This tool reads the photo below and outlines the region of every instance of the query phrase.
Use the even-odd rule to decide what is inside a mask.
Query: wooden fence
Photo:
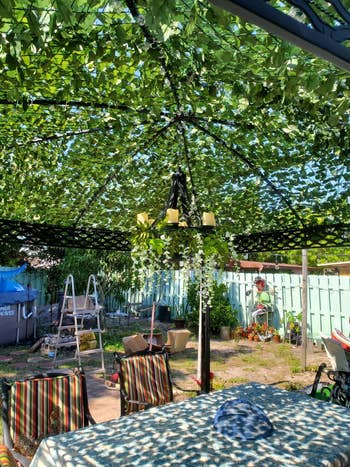
[[[332,329],[338,328],[347,336],[350,334],[350,277],[318,275],[308,275],[308,335],[310,339],[318,340],[321,332],[330,336]],[[295,315],[301,313],[302,308],[301,275],[281,273],[261,273],[260,275],[267,283],[272,300],[273,312],[271,318],[271,324],[285,334],[286,330],[286,318],[287,312],[291,312]],[[227,286],[230,302],[233,308],[238,310],[238,315],[240,323],[245,326],[252,321],[252,313],[254,298],[254,281],[258,273],[214,272],[215,279],[219,282],[223,282]],[[170,305],[173,314],[186,303],[186,280],[179,271],[164,275],[164,284],[160,303]],[[159,300],[159,291],[151,281],[143,290],[135,293],[129,292],[126,299],[132,303],[150,305],[153,299]]]
[[[320,332],[329,335],[334,328],[340,329],[347,337],[350,333],[350,277],[341,276],[309,275],[308,280],[308,337],[315,340],[319,339]],[[286,325],[286,313],[291,310],[295,315],[301,312],[301,275],[281,273],[267,274],[261,273],[260,276],[267,282],[272,299],[273,312],[272,317],[272,325],[284,333]],[[154,299],[162,304],[170,306],[174,317],[175,313],[186,305],[186,288],[187,278],[182,275],[180,271],[174,271],[163,274],[161,298],[159,295],[159,288],[155,280],[148,283],[142,291],[128,291],[124,301],[134,303],[135,309],[141,305],[149,307]],[[215,279],[226,284],[231,305],[237,310],[240,323],[245,326],[252,321],[252,316],[254,280],[258,273],[214,272]],[[21,274],[15,279],[24,285],[30,284],[34,288],[39,289],[38,305],[41,306],[50,303],[50,296],[45,292],[46,274],[39,272]],[[119,308],[121,304],[113,303],[113,299],[109,298],[109,307]]]

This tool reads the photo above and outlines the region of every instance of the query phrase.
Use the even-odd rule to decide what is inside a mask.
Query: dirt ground
[[[211,339],[211,360],[210,368],[214,375],[212,385],[214,390],[254,381],[274,385],[287,390],[298,390],[312,384],[319,364],[323,362],[329,363],[325,351],[311,344],[308,349],[306,365],[306,371],[302,371],[301,354],[301,348],[285,343],[263,342],[252,342],[247,339],[235,340],[229,340]],[[0,348],[0,377],[21,377],[46,371],[53,366],[51,360],[40,356],[40,352],[28,353],[28,346],[20,347],[15,347]],[[105,387],[103,376],[90,376],[90,371],[99,367],[99,362],[92,360],[84,367],[88,377],[88,388],[90,405],[94,417],[99,423],[119,416],[119,390],[117,386],[114,391],[110,391]],[[196,339],[192,337],[184,351],[170,355],[170,366],[173,379],[180,387],[188,389],[200,389],[195,381],[197,374],[197,365],[198,345]],[[113,352],[105,352],[105,359],[107,372],[112,373]],[[175,390],[175,400],[180,400],[189,396],[188,394]]]
[[[219,389],[246,382],[255,381],[267,384],[273,384],[286,389],[293,390],[312,385],[318,366],[324,362],[328,364],[328,359],[324,350],[312,344],[308,348],[306,363],[306,371],[302,371],[302,350],[300,346],[293,346],[288,343],[256,342],[243,339],[238,341],[211,340],[211,370],[214,374],[213,389]],[[189,376],[196,374],[197,356],[197,345],[196,341],[191,341],[184,352],[172,356],[170,360],[171,367],[175,370],[175,376],[183,381]]]

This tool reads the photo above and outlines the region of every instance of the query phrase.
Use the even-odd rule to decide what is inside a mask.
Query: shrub
[[[210,327],[212,333],[217,334],[219,333],[222,326],[228,326],[232,328],[236,327],[238,323],[237,315],[237,311],[232,309],[227,293],[227,288],[224,284],[220,284],[214,282],[211,294]],[[191,311],[186,316],[187,325],[193,332],[197,331],[199,319],[199,286],[198,282],[193,282],[189,285],[188,292],[188,297],[187,301]]]

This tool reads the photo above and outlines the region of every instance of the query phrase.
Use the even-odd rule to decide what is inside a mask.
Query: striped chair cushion
[[[10,406],[9,415],[10,433],[14,442],[21,437],[26,437],[32,439],[36,439],[44,437],[51,434],[55,434],[75,430],[84,426],[84,411],[82,385],[81,375],[68,375],[62,376],[40,378],[23,381],[14,382],[11,387],[10,396]]]
[[[155,355],[134,356],[121,360],[121,370],[123,374],[124,385],[129,400],[141,401],[156,406],[171,402],[172,398],[172,392],[167,367],[165,354],[157,354]],[[128,403],[125,411],[128,413],[142,409],[143,407],[136,404]]]
[[[18,467],[19,465],[16,460],[9,448],[3,445],[0,445],[0,466],[3,467]]]

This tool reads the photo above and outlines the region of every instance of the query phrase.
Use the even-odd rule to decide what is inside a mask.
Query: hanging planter
[[[144,212],[137,215],[137,225],[132,240],[132,257],[134,265],[135,279],[142,280],[143,276],[148,276],[152,273],[170,269],[181,269],[185,271],[199,270],[205,273],[214,266],[225,264],[230,256],[230,247],[232,247],[232,235],[226,235],[221,229],[217,228],[214,213],[206,211],[200,214],[195,202],[195,197],[190,198],[187,188],[185,174],[179,169],[172,177],[172,182],[166,207],[154,220]],[[181,204],[182,212],[177,208]],[[209,272],[206,278],[210,282]]]
[[[200,289],[201,303],[205,303],[205,307],[209,312],[211,307],[211,293],[214,280],[213,269],[225,265],[229,259],[233,257],[233,236],[216,227],[214,214],[210,212],[204,212],[201,218],[195,203],[195,197],[190,201],[186,187],[186,178],[180,169],[172,178],[172,185],[169,195],[167,206],[155,220],[149,218],[147,213],[138,214],[138,222],[133,234],[131,256],[133,261],[134,285],[142,286],[148,278],[152,280],[155,287],[158,291],[158,301],[161,297],[164,277],[164,271],[168,271],[181,269],[182,273],[189,276],[194,270],[200,278]],[[202,365],[202,361],[209,357],[208,352],[209,346],[207,336],[209,332],[209,319],[203,319],[203,309],[200,305],[199,320],[199,340],[202,344],[198,359],[198,372],[200,369],[202,376],[202,391],[209,392],[209,377],[205,369],[208,365]],[[178,209],[178,200],[181,204],[182,214]]]

